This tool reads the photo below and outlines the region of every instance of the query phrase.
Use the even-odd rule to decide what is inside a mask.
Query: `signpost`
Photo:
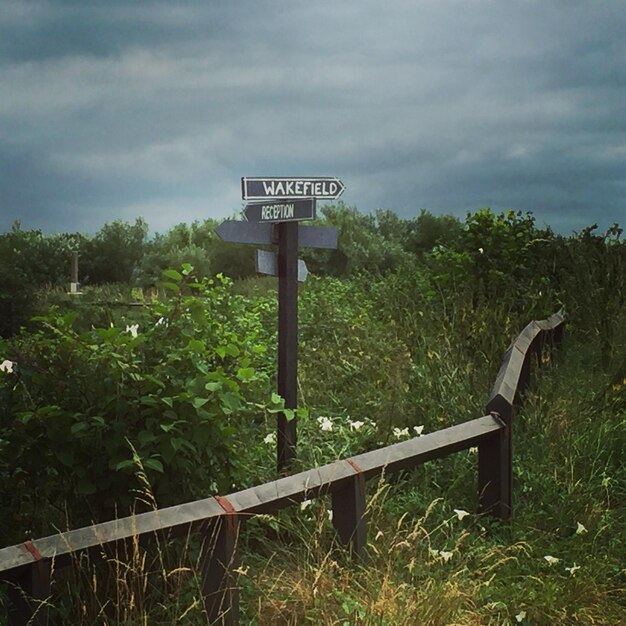
[[[224,241],[235,243],[267,245],[278,244],[279,237],[278,230],[278,224],[249,222],[232,220],[225,220],[215,228],[215,233]],[[306,226],[298,223],[298,231],[299,247],[306,247],[326,249],[335,249],[337,245],[337,232],[335,228],[320,226]]]
[[[316,198],[337,199],[346,187],[335,177],[323,177],[247,178],[242,180],[242,196],[244,200],[264,200],[247,204],[243,212],[247,221],[226,220],[214,230],[222,240],[236,243],[278,245],[278,254],[257,249],[256,260],[257,271],[279,276],[278,361],[278,393],[284,400],[284,408],[295,410],[297,406],[297,398],[298,280],[304,280],[308,272],[303,261],[298,260],[298,247],[328,248],[333,249],[337,247],[337,230],[330,227],[301,225],[299,221],[314,219]],[[277,427],[277,465],[280,473],[296,458],[296,418],[289,420],[280,412]]]
[[[312,197],[321,199],[334,200],[340,197],[345,189],[344,184],[335,177],[285,177],[281,178],[263,177],[243,177],[241,181],[242,187],[242,196],[244,200],[281,199],[294,199]]]
[[[298,221],[315,219],[316,213],[315,198],[308,198],[301,200],[291,200],[269,201],[257,203],[248,203],[243,212],[245,219],[250,222],[271,222]]]

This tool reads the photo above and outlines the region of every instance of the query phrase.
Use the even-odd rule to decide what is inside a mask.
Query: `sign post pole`
[[[271,245],[278,243],[277,261],[274,253],[257,249],[256,260],[257,271],[279,277],[278,362],[278,394],[283,398],[285,410],[293,411],[293,419],[288,419],[284,412],[279,413],[277,419],[277,462],[278,472],[284,472],[296,457],[296,443],[297,421],[295,415],[297,407],[298,317],[298,279],[304,280],[308,272],[305,263],[298,260],[298,246],[335,250],[337,246],[337,229],[329,227],[300,225],[300,221],[316,219],[316,198],[337,199],[346,188],[337,177],[287,177],[283,178],[241,178],[243,200],[259,200],[247,204],[243,212],[246,221],[225,220],[214,230],[222,240],[237,243]]]
[[[278,253],[279,305],[278,338],[278,393],[283,397],[286,409],[296,410],[297,406],[297,376],[298,310],[297,300],[298,296],[298,224],[294,222],[281,222],[277,224],[279,249]],[[279,413],[277,433],[277,466],[280,473],[296,458],[296,416],[289,421],[283,413]]]

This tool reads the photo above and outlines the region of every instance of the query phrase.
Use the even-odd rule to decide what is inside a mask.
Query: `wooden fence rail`
[[[0,549],[0,579],[9,583],[8,626],[43,625],[48,623],[46,601],[50,596],[50,576],[52,563],[56,569],[70,563],[74,554],[132,542],[138,540],[149,541],[180,535],[196,535],[204,540],[202,569],[203,591],[208,624],[238,624],[238,597],[236,575],[236,547],[241,521],[250,515],[274,512],[284,507],[326,494],[331,494],[334,525],[340,540],[358,558],[363,555],[367,539],[365,480],[381,474],[414,467],[424,462],[472,447],[478,446],[478,493],[481,512],[506,520],[511,516],[511,467],[512,459],[511,438],[513,407],[528,384],[532,359],[540,365],[544,346],[560,343],[565,316],[560,311],[547,319],[529,323],[506,352],[486,407],[488,415],[416,438],[342,460],[225,496],[217,496],[78,529]]]

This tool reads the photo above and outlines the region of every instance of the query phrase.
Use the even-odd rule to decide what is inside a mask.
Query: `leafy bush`
[[[169,269],[165,285],[173,297],[134,315],[134,322],[80,331],[76,313],[56,310],[38,319],[38,329],[2,347],[4,356],[17,364],[11,372],[0,374],[5,415],[0,427],[0,473],[7,488],[2,490],[2,510],[12,511],[14,518],[5,528],[32,529],[49,521],[40,519],[40,502],[67,504],[71,526],[113,514],[117,505],[123,509],[133,504],[137,464],[143,465],[161,506],[231,489],[235,482],[250,480],[242,459],[243,450],[250,452],[266,411],[277,411],[282,401],[270,391],[270,374],[274,364],[267,352],[266,330],[261,321],[268,303],[260,299],[253,304],[232,293],[232,282],[223,278],[198,283],[192,278],[190,265],[181,273]],[[63,523],[61,508],[55,523]]]

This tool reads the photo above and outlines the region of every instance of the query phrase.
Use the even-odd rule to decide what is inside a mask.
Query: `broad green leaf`
[[[237,377],[244,382],[247,382],[253,379],[255,375],[255,370],[251,366],[246,368],[240,368],[237,373]]]
[[[72,425],[71,430],[70,428],[71,433],[75,435],[76,434],[86,429],[88,425],[84,422],[79,422],[77,423]]]
[[[198,352],[204,352],[205,350],[205,343],[197,339],[190,339],[188,344],[188,348],[191,350]]]
[[[163,275],[169,278],[178,282],[180,282],[183,278],[183,276],[177,271],[172,269],[168,269],[164,271],[163,270]]]
[[[240,352],[239,348],[236,345],[232,344],[228,344],[226,347],[226,352],[231,356],[235,357],[239,356]]]
[[[106,425],[105,419],[101,416],[92,416],[91,418],[93,422],[95,422],[98,426],[103,427]]]
[[[192,404],[194,408],[198,409],[205,405],[209,400],[210,399],[204,398],[197,398],[197,397],[192,400]]]
[[[222,404],[222,409],[225,414],[229,414],[234,413],[241,410],[241,402],[239,396],[236,395],[230,392],[226,392],[221,396]]]
[[[152,469],[160,473],[164,473],[164,469],[162,464],[159,460],[154,458],[150,458],[145,461],[144,464],[145,467]]]

